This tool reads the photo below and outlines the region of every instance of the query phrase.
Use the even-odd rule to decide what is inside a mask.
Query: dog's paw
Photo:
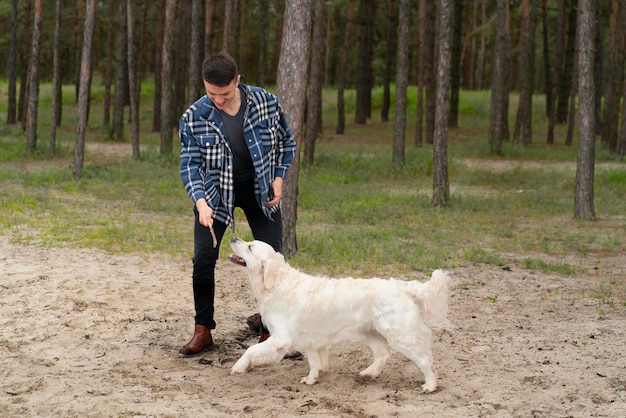
[[[231,369],[230,374],[232,375],[237,374],[241,374],[246,372],[248,368],[248,364],[245,364],[247,363],[241,361],[237,361],[233,366]]]
[[[317,383],[318,380],[319,379],[308,376],[304,376],[300,381],[301,384],[313,385],[313,384]]]
[[[425,393],[430,393],[435,391],[437,387],[436,383],[428,384],[424,383],[426,384],[422,385],[422,391]]]

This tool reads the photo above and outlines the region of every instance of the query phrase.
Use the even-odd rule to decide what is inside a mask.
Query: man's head
[[[210,56],[204,61],[202,69],[202,76],[204,81],[212,85],[219,87],[223,87],[227,86],[237,79],[239,75],[237,63],[235,61],[231,56],[223,52],[221,52]]]
[[[233,58],[227,54],[222,52],[209,57],[204,61],[202,71],[203,81],[207,95],[220,110],[227,109],[233,101],[236,96],[240,78],[237,65]]]

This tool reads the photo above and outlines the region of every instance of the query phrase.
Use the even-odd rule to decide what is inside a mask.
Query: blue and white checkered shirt
[[[179,136],[181,143],[180,166],[181,179],[188,194],[194,204],[203,197],[212,209],[214,219],[222,222],[234,229],[234,200],[233,159],[220,113],[211,100],[205,95],[188,108],[179,119]],[[289,128],[276,96],[259,87],[247,86],[240,83],[246,93],[247,107],[244,116],[244,138],[250,152],[255,172],[255,193],[257,201],[269,219],[279,206],[270,208],[267,204],[272,181],[277,177],[285,178],[296,152],[296,142]]]

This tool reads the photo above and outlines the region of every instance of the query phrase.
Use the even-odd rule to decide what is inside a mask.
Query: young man
[[[247,86],[241,83],[236,62],[227,53],[220,53],[205,59],[202,70],[203,81],[207,94],[194,103],[180,118],[179,135],[181,141],[180,170],[182,182],[194,206],[195,221],[194,232],[194,250],[192,279],[195,313],[194,335],[188,343],[180,349],[180,354],[187,356],[198,354],[213,344],[211,332],[216,326],[214,318],[215,270],[221,241],[227,227],[234,229],[234,207],[242,208],[255,239],[266,242],[280,252],[282,244],[282,225],[280,207],[283,181],[295,155],[296,145],[276,96],[259,87]]]

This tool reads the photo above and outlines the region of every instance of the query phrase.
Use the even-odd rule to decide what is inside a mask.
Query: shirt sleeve
[[[180,173],[182,182],[190,198],[194,204],[200,199],[204,198],[208,201],[205,191],[203,168],[203,160],[200,148],[196,142],[187,120],[187,113],[181,117],[179,124],[179,136],[181,144],[180,163]]]
[[[279,104],[278,108],[279,118],[280,140],[278,142],[278,151],[276,156],[275,169],[274,173],[275,177],[280,177],[285,178],[287,174],[287,171],[294,159],[296,151],[296,141],[289,127],[282,109]]]

